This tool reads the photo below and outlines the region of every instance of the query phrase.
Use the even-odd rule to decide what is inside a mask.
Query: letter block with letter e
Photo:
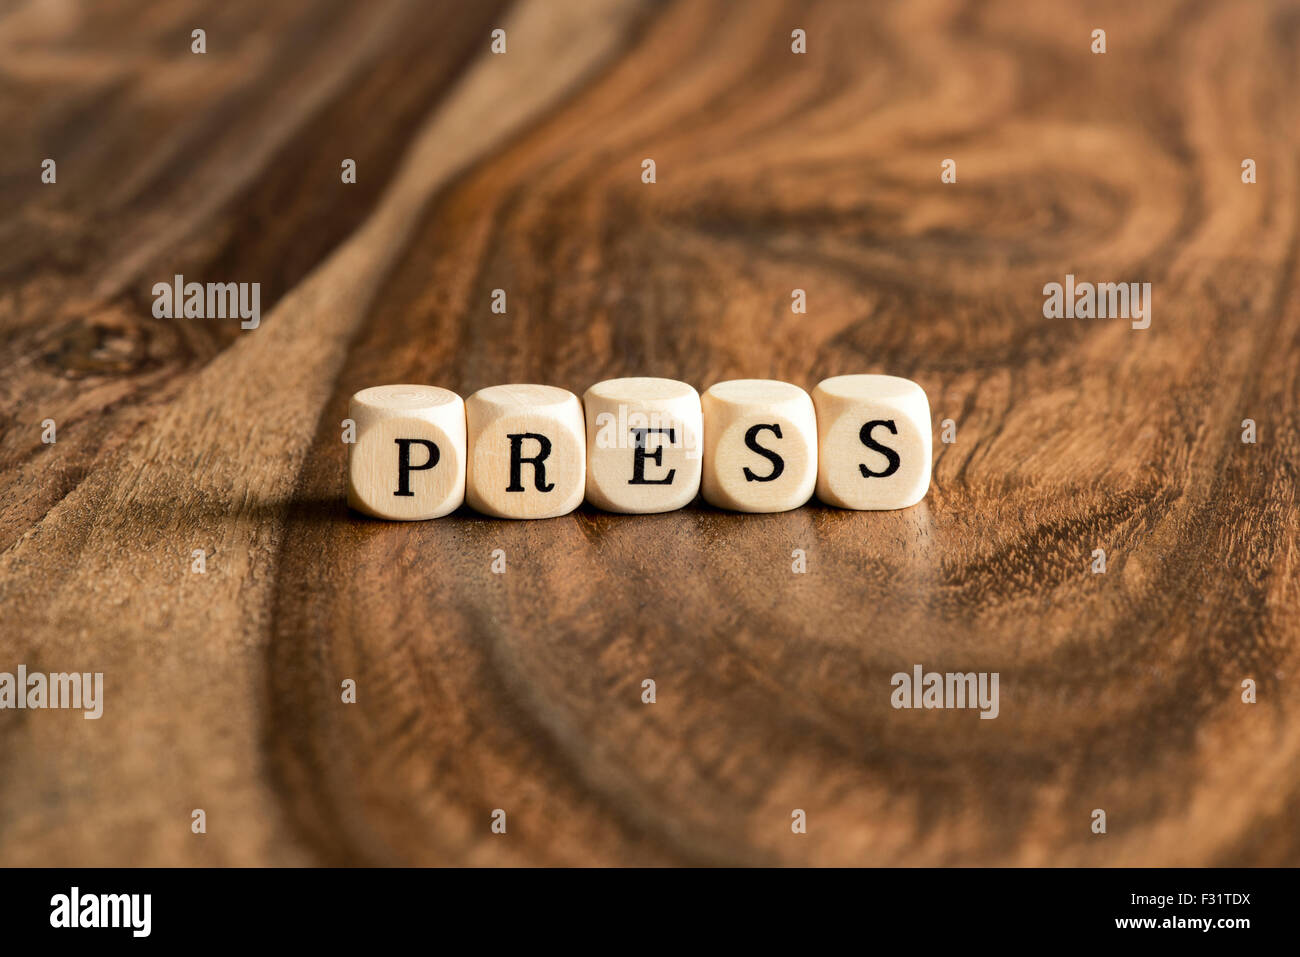
[[[698,494],[701,478],[702,413],[699,395],[692,386],[675,380],[649,377],[633,377],[603,381],[589,388],[584,396],[587,450],[586,499],[603,510],[624,513],[650,513],[680,509]]]
[[[818,498],[829,505],[856,510],[890,510],[908,507],[922,500],[929,488],[932,463],[932,427],[928,398],[919,384],[905,378],[883,375],[845,375],[825,379],[813,391],[818,427],[820,455],[816,490]]]
[[[785,511],[804,505],[814,493],[818,464],[817,422],[813,403],[806,391],[792,384],[773,380],[733,380],[712,385],[702,397],[705,432],[702,490],[706,500],[717,507],[752,513]]]
[[[582,502],[585,493],[586,445],[583,409],[578,397],[565,389],[542,385],[512,384],[483,388],[466,400],[469,449],[465,499],[476,510],[498,518],[537,519],[556,517],[572,511]]]
[[[352,508],[374,517],[405,520],[431,519],[450,513],[464,502],[467,442],[465,404],[456,392],[425,385],[384,385],[361,390],[352,397],[348,414],[356,424],[356,441],[350,446],[349,461],[348,501]]]

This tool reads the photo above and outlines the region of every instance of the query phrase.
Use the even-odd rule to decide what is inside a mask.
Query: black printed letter
[[[508,434],[511,444],[510,484],[505,491],[510,492],[525,492],[521,479],[522,465],[526,462],[534,466],[535,489],[542,492],[548,492],[555,488],[554,483],[547,484],[545,480],[545,469],[544,462],[551,452],[552,443],[546,436],[536,433]],[[524,439],[535,439],[539,444],[540,452],[532,458],[522,458],[522,443]]]
[[[669,469],[666,477],[659,479],[646,479],[645,474],[645,465],[647,458],[651,460],[658,466],[662,466],[663,445],[661,443],[651,454],[645,451],[646,437],[649,433],[666,433],[670,444],[675,442],[675,429],[671,428],[648,429],[644,428],[633,428],[634,450],[633,476],[628,483],[635,485],[658,484],[671,484],[675,475],[675,469]]]
[[[750,427],[745,436],[745,443],[748,448],[771,461],[773,467],[771,472],[765,476],[758,476],[747,467],[742,470],[747,481],[769,482],[776,479],[784,472],[784,461],[782,457],[773,451],[762,447],[757,443],[757,434],[764,430],[771,430],[777,439],[783,438],[779,424],[760,424]]]
[[[396,438],[395,442],[399,447],[399,476],[398,489],[394,492],[395,496],[414,496],[410,488],[410,471],[431,469],[438,463],[440,455],[437,445],[431,441],[420,439],[414,439]],[[428,451],[428,456],[424,465],[412,466],[410,462],[410,447],[414,444],[424,445]]]
[[[871,472],[866,465],[860,464],[859,468],[864,477],[886,477],[892,475],[899,469],[901,462],[900,456],[894,449],[876,443],[870,434],[875,426],[885,426],[893,434],[898,435],[894,420],[876,420],[864,424],[860,431],[860,441],[869,448],[884,455],[889,463],[883,472]]]

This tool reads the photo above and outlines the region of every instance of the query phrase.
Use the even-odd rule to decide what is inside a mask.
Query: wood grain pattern
[[[1300,864],[1298,568],[1300,141],[1300,7],[1290,3],[784,3],[475,3],[118,3],[19,3],[0,14],[0,200],[0,667],[105,672],[105,715],[0,711],[0,864]],[[847,513],[814,505],[779,515],[733,515],[703,506],[633,518],[590,511],[528,524],[458,515],[429,523],[376,523],[346,510],[340,422],[355,390],[384,382],[431,382],[466,394],[491,383],[540,381],[578,392],[614,376],[786,379],[801,385],[855,371],[915,378],[959,439],[936,447],[931,495],[903,513]],[[938,671],[999,671],[1001,716],[891,709],[890,676],[917,663]],[[263,283],[263,325],[152,318],[150,287],[173,276]],[[1042,286],[1065,276],[1154,284],[1153,325],[1042,318]],[[358,185],[338,183],[342,158],[358,160]],[[43,157],[58,158],[58,185],[39,183]],[[509,53],[487,53],[495,26],[508,29]],[[208,30],[208,54],[188,52],[194,26]],[[808,315],[790,313],[791,289],[808,290]],[[1240,420],[1259,422],[1259,444],[1240,443]],[[492,289],[509,290],[507,315],[490,313]],[[792,28],[808,31],[808,54],[790,54]],[[808,834],[790,834],[791,809],[807,810]],[[1088,573],[1093,548],[1107,549],[1107,574]],[[489,832],[492,809],[508,810],[508,834]],[[1090,54],[1089,31],[1101,26],[1110,52]],[[1258,161],[1259,183],[1241,184],[1242,158]],[[189,572],[193,548],[208,550],[207,574]],[[807,550],[809,573],[791,574],[791,550]],[[358,704],[340,703],[342,679],[357,680]],[[958,184],[938,181],[946,157],[958,160]],[[209,833],[190,834],[190,810],[202,807]],[[58,422],[58,444],[39,442],[44,418]],[[1246,677],[1259,683],[1259,704],[1239,701]],[[1109,814],[1106,836],[1088,829],[1096,807]],[[640,182],[643,158],[656,159],[657,183]]]

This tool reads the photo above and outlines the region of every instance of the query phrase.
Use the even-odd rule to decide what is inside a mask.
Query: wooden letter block
[[[455,510],[465,500],[466,444],[465,402],[455,393],[438,387],[415,385],[387,385],[365,389],[352,396],[348,415],[355,423],[355,442],[350,446],[348,500],[350,507],[377,518],[408,520],[437,518]]]
[[[915,505],[926,495],[931,479],[932,431],[929,403],[923,388],[906,378],[882,375],[846,375],[825,379],[813,390],[821,456],[816,488],[818,497],[829,505],[858,510],[893,510]]]
[[[651,513],[679,509],[689,503],[699,491],[701,476],[702,411],[698,392],[686,383],[663,378],[635,377],[606,380],[591,387],[584,395],[587,450],[586,498],[594,505],[605,510],[624,513]]]
[[[733,380],[712,385],[702,397],[705,432],[702,488],[705,499],[717,507],[746,512],[778,512],[797,508],[808,501],[815,488],[818,463],[817,423],[812,400],[804,390],[792,384],[773,380]]]
[[[477,511],[500,518],[533,519],[556,517],[572,511],[582,502],[585,490],[586,448],[583,409],[577,396],[565,389],[542,385],[499,385],[478,390],[466,402],[469,443],[466,500]]]

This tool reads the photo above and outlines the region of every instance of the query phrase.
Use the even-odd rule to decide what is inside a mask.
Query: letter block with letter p
[[[702,396],[705,433],[702,491],[706,500],[717,507],[754,513],[786,511],[804,505],[813,494],[818,466],[817,422],[812,401],[806,391],[792,384],[773,380],[735,380],[714,384]]]
[[[586,497],[593,505],[608,511],[624,513],[650,513],[674,510],[685,506],[698,494],[701,478],[702,413],[698,392],[686,383],[663,378],[633,377],[602,381],[588,389],[584,396],[587,437]]]
[[[477,511],[499,518],[534,519],[557,517],[572,511],[582,502],[585,490],[586,448],[583,408],[577,396],[563,389],[544,385],[499,385],[478,390],[466,402],[469,444],[466,496],[468,504]]]
[[[467,442],[465,404],[457,394],[446,389],[420,385],[388,385],[365,389],[352,396],[348,414],[356,424],[356,441],[350,446],[348,496],[350,507],[378,518],[412,520],[436,518],[452,512],[464,502]]]
[[[837,507],[860,510],[890,510],[908,507],[921,501],[930,486],[932,460],[932,427],[928,398],[919,384],[905,378],[883,375],[845,375],[825,379],[813,391],[818,427],[820,458],[816,490],[819,500]]]

